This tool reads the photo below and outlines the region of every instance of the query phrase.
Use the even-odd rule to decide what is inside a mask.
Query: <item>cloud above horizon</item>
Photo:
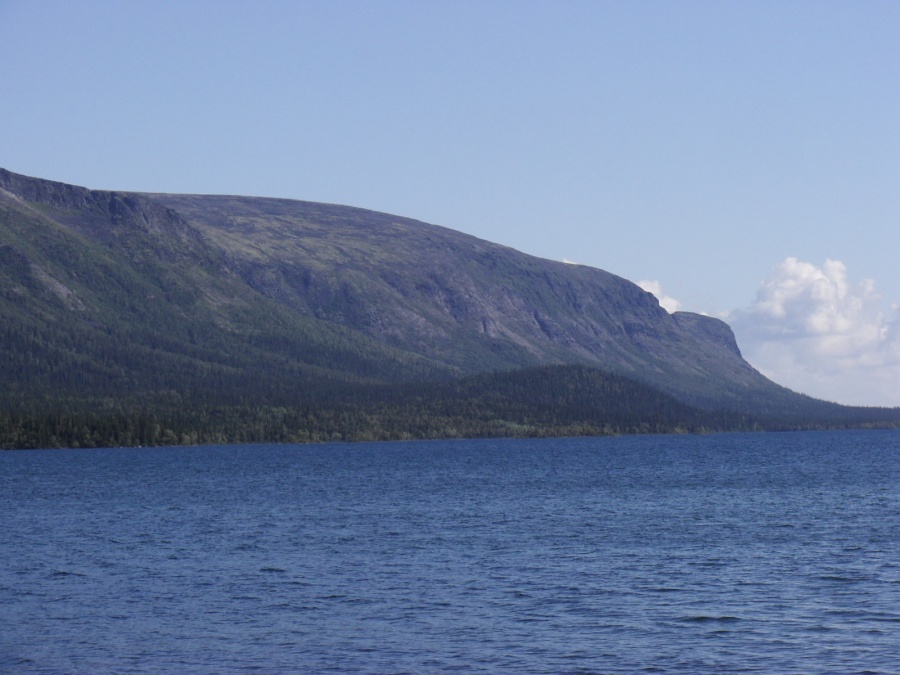
[[[900,312],[895,304],[886,314],[883,301],[873,279],[863,279],[851,284],[846,266],[842,261],[828,260],[820,267],[790,256],[777,266],[761,284],[754,302],[749,307],[732,312],[728,318],[745,358],[769,378],[796,391],[844,404],[900,406]]]
[[[636,283],[642,289],[653,294],[657,299],[662,307],[671,314],[677,311],[681,308],[681,302],[665,293],[659,281],[655,280],[642,280]]]

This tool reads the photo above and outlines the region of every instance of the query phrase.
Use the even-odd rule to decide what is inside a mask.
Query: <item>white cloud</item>
[[[674,298],[665,294],[659,281],[653,280],[643,280],[636,283],[638,286],[644,290],[653,294],[657,299],[662,307],[669,313],[673,313],[679,310],[681,306],[680,302]]]
[[[745,358],[768,377],[792,389],[824,399],[855,405],[900,405],[900,316],[896,307],[891,310],[893,317],[886,316],[882,300],[871,278],[849,283],[846,265],[839,261],[828,260],[820,267],[790,257],[777,266],[759,288],[755,302],[750,307],[733,312],[729,318]]]

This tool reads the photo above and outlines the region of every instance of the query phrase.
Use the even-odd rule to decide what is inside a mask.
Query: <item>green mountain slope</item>
[[[378,430],[376,403],[391,404],[384,414],[397,435],[403,423],[433,428],[426,418],[444,419],[452,406],[477,406],[500,419],[502,412],[473,389],[444,390],[462,375],[484,391],[503,391],[507,371],[567,363],[620,375],[660,391],[687,408],[656,427],[705,426],[692,408],[720,411],[738,427],[751,418],[798,424],[811,420],[862,419],[856,412],[795,394],[765,379],[742,359],[730,329],[721,321],[693,314],[664,312],[653,297],[629,281],[600,270],[544,260],[441,227],[356,208],[277,199],[105,192],[26,177],[0,170],[0,411],[16,416],[19,432],[52,414],[61,426],[55,441],[94,442],[80,430],[61,431],[69,423],[105,420],[120,430],[142,415],[156,420],[142,432],[103,438],[156,438],[167,428],[176,439],[216,438],[214,427],[230,429],[234,416],[256,421],[252,439],[303,437],[303,430],[282,420],[280,432],[267,426],[286,410],[314,410],[318,421],[304,423],[317,439],[343,431],[325,421],[346,404],[344,432],[366,418]],[[523,411],[541,400],[541,391],[563,387],[575,371],[551,370],[553,383],[525,378],[535,390],[517,389]],[[595,388],[580,394],[599,398],[588,405],[595,423],[602,418],[628,428],[627,413],[601,414],[608,389]],[[452,428],[487,428],[484,416],[470,415],[472,422]],[[417,388],[412,400],[397,400],[399,386]],[[883,424],[894,413],[882,410],[870,417]],[[227,439],[248,439],[238,423]],[[644,405],[635,407],[649,420],[655,413]],[[562,428],[549,419],[544,427]]]

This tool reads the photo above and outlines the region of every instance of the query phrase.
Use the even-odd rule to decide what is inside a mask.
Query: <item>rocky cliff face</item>
[[[29,178],[0,169],[0,189],[23,204],[40,207],[42,215],[48,216],[91,240],[115,248],[152,249],[156,256],[170,260],[187,256],[207,262],[209,252],[202,237],[174,211],[142,195],[105,191],[97,191],[57,182]]]

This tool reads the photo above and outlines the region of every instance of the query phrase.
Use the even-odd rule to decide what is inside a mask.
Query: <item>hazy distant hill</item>
[[[292,406],[364,400],[360,391],[403,383],[447,382],[457,377],[558,364],[589,366],[649,385],[685,404],[763,418],[791,420],[859,418],[860,412],[797,395],[767,380],[742,359],[730,329],[722,321],[690,313],[667,314],[653,296],[628,281],[604,271],[540,259],[445,228],[363,209],[296,201],[242,197],[143,194],[96,191],[0,171],[0,377],[2,409],[21,414],[63,410],[80,414],[108,406],[110,413],[173,406],[187,414],[192,406]],[[876,420],[895,419],[894,411],[870,411]]]

